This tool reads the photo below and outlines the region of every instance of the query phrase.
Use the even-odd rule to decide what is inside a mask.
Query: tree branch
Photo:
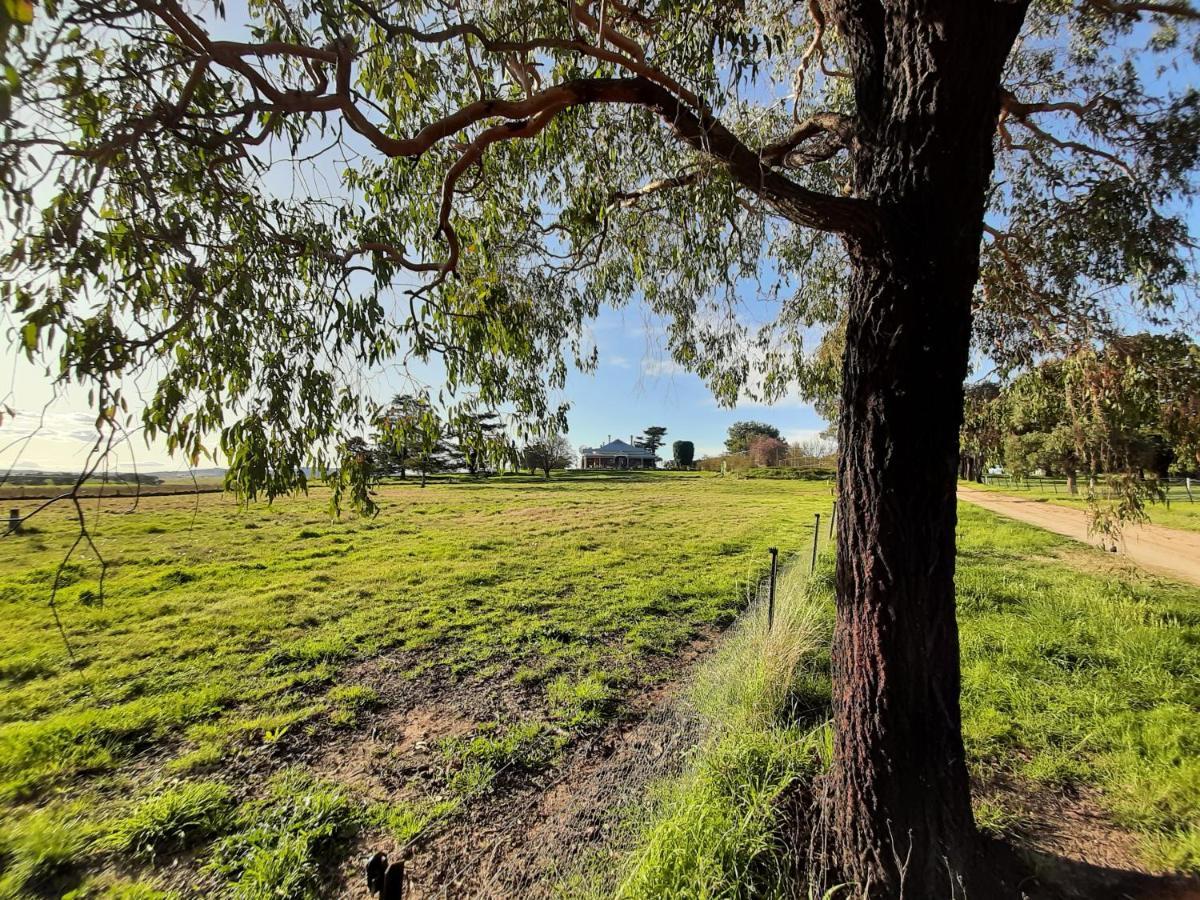
[[[829,138],[815,154],[800,153],[800,162],[812,162],[827,159],[841,149],[851,147],[855,138],[854,132],[855,122],[851,116],[830,112],[822,112],[812,116],[802,122],[784,139],[764,146],[758,153],[765,165],[784,166],[802,144],[822,136]]]
[[[1003,116],[1009,116],[1023,121],[1027,116],[1039,113],[1068,111],[1082,119],[1102,101],[1100,96],[1094,97],[1085,103],[1081,103],[1074,101],[1060,101],[1027,103],[1018,100],[1016,96],[1006,89],[1001,89],[1001,112]]]
[[[634,190],[614,193],[611,198],[611,204],[623,207],[629,207],[635,205],[643,197],[663,191],[692,185],[700,182],[707,173],[698,169],[669,177],[655,179]]]
[[[1139,19],[1142,13],[1156,14],[1191,20],[1200,20],[1200,13],[1188,2],[1182,0],[1159,2],[1117,2],[1117,0],[1084,0],[1084,5],[1109,15],[1122,15]]]
[[[643,49],[626,37],[617,42],[611,30],[601,30],[601,24],[588,14],[585,7],[572,4],[574,15],[599,33],[602,40],[607,38],[620,48],[631,47],[626,53],[621,53],[577,39],[542,37],[519,41],[492,38],[476,24],[467,22],[434,31],[424,31],[390,21],[373,9],[363,0],[350,1],[375,24],[391,37],[404,36],[421,43],[441,43],[460,38],[474,37],[488,53],[525,55],[537,50],[556,50],[577,53],[620,66],[626,70],[660,84],[697,108],[703,108],[703,103],[697,96],[661,70],[645,62]]]
[[[803,91],[805,77],[814,55],[818,57],[821,70],[827,77],[849,77],[847,73],[828,70],[825,61],[824,35],[826,28],[826,18],[818,0],[808,0],[808,8],[814,27],[812,39],[804,51],[799,61],[794,81],[795,102],[793,104],[793,119],[798,122],[798,112],[800,97]]]
[[[1074,151],[1108,161],[1117,167],[1131,179],[1136,180],[1135,174],[1131,167],[1123,160],[1114,154],[1102,149],[1078,141],[1061,139],[1053,135],[1027,119],[1022,118],[1013,120],[1047,143],[1061,149]],[[1028,145],[1011,143],[1011,141],[1006,144],[1009,149],[1031,149]]]
[[[549,39],[526,42],[495,42],[470,23],[424,34],[404,26],[378,24],[414,38],[439,41],[469,34],[500,54],[542,47],[566,48],[613,62],[636,73],[633,77],[578,79],[551,86],[519,100],[485,99],[471,103],[402,139],[387,134],[361,111],[351,91],[353,50],[348,41],[320,50],[277,41],[254,45],[212,41],[200,26],[178,6],[177,0],[142,0],[188,47],[243,76],[266,101],[264,111],[284,114],[339,112],[350,126],[389,157],[417,158],[441,141],[485,121],[498,118],[510,121],[486,128],[469,142],[444,178],[439,215],[439,230],[449,245],[448,259],[438,267],[443,275],[455,269],[461,250],[450,220],[455,185],[466,170],[479,161],[492,143],[538,135],[562,110],[598,104],[622,104],[642,107],[656,114],[685,145],[723,165],[734,181],[757,195],[781,215],[799,225],[867,239],[877,230],[877,209],[867,201],[813,192],[776,172],[707,111],[699,99],[656,70],[620,54],[580,42]],[[245,58],[279,55],[336,66],[334,93],[280,88]],[[846,135],[849,130],[845,120],[823,115],[814,119],[825,130]]]

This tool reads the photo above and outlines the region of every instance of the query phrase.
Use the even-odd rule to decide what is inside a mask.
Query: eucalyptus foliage
[[[826,2],[667,0],[564,2],[537,0],[252,0],[245,9],[187,0],[6,0],[1,15],[0,186],[6,234],[0,300],[13,344],[60,381],[88,388],[101,440],[136,424],[195,462],[219,449],[239,492],[270,497],[304,484],[307,470],[334,471],[357,504],[367,499],[349,439],[379,425],[368,376],[386,366],[432,362],[444,377],[444,402],[505,411],[520,437],[565,426],[559,394],[571,366],[592,371],[598,358],[587,324],[605,307],[639,301],[664,322],[669,354],[705,379],[720,400],[830,394],[845,298],[842,240],[862,219],[846,156],[855,146],[854,107],[839,33],[824,26]],[[1190,299],[1195,276],[1184,206],[1195,190],[1200,96],[1188,83],[1200,50],[1196,11],[1186,2],[1118,3],[1111,0],[1035,0],[1008,66],[977,302],[978,349],[1007,366],[1097,339],[1134,315],[1162,321]]]

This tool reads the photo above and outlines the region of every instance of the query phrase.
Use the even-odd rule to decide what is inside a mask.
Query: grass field
[[[241,896],[299,896],[270,863],[291,854],[307,890],[318,880],[317,863],[369,818],[405,835],[481,794],[500,769],[544,767],[574,734],[616,713],[623,698],[662,667],[652,664],[706,629],[732,622],[775,544],[785,553],[806,544],[814,511],[830,508],[829,486],[681,476],[512,479],[383,488],[378,518],[331,521],[322,495],[243,510],[219,495],[112,502],[96,521],[97,542],[110,567],[101,599],[96,561],[81,556],[66,568],[58,606],[75,659],[68,658],[46,602],[55,571],[75,533],[65,509],[39,516],[20,536],[0,539],[0,606],[6,624],[0,636],[0,850],[6,860],[0,896],[136,881],[158,863],[192,846],[209,846],[197,890],[233,889]],[[295,746],[330,740],[390,700],[356,679],[356,666],[388,652],[403,683],[482,678],[516,685],[533,696],[528,718],[488,723],[445,749],[457,768],[433,805],[369,808],[351,789],[319,782],[289,761]],[[315,797],[330,809],[316,824],[288,805],[298,796]],[[119,874],[88,875],[133,858],[143,861]],[[258,785],[231,784],[224,775],[250,772]],[[252,821],[274,822],[265,836]]]
[[[27,534],[0,539],[0,820],[0,897],[327,896],[358,834],[388,833],[396,846],[408,845],[549,769],[576,740],[619,714],[651,682],[679,676],[672,652],[734,619],[775,544],[785,553],[807,549],[813,512],[829,512],[829,484],[680,475],[501,480],[386,486],[379,518],[330,520],[322,495],[243,510],[218,495],[110,503],[98,520],[98,542],[110,565],[104,597],[98,595],[98,565],[85,557],[67,569],[58,607],[75,659],[68,658],[46,602],[56,567],[74,534],[64,510],[34,521]],[[1105,555],[965,505],[960,510],[960,592],[966,738],[980,792],[980,819],[995,831],[1019,835],[1028,812],[1020,798],[1085,790],[1136,840],[1142,860],[1170,870],[1200,866],[1200,590],[1115,568]],[[679,884],[714,886],[772,851],[772,798],[819,765],[822,741],[814,738],[828,690],[825,645],[831,596],[829,557],[808,591],[818,612],[781,694],[737,659],[720,677],[754,686],[732,698],[709,686],[717,717],[737,721],[740,737],[692,774],[704,790],[685,789],[646,822],[643,853],[632,856],[628,896],[687,896]],[[349,753],[415,693],[467,721],[376,793],[329,757]],[[514,699],[508,706],[469,707],[472,698],[498,692]],[[691,846],[698,869],[654,851]],[[728,804],[754,798],[749,817]]]
[[[1065,479],[1041,478],[1032,478],[1019,483],[1008,480],[990,479],[991,483],[963,482],[973,488],[1008,494],[1013,496],[1038,498],[1057,505],[1080,510],[1088,509],[1089,503],[1086,497],[1086,482],[1079,485],[1080,493],[1074,496],[1068,494]],[[1169,503],[1158,502],[1146,505],[1146,511],[1151,523],[1168,527],[1191,531],[1200,531],[1200,481],[1192,485],[1192,500],[1188,496],[1182,484],[1172,484],[1168,495]],[[1102,505],[1106,500],[1102,489],[1099,495],[1099,501]]]
[[[1200,873],[1200,590],[1113,566],[1102,552],[961,503],[959,529],[958,594],[962,647],[964,732],[974,784],[977,822],[984,829],[1031,850],[1072,844],[1091,859],[1153,871]],[[787,853],[796,826],[787,819],[789,791],[829,765],[828,642],[833,616],[833,558],[827,554],[814,577],[794,572],[780,589],[781,618],[792,626],[787,633],[768,632],[759,606],[694,680],[693,700],[707,724],[708,736],[687,772],[655,790],[622,873],[620,897],[793,897]],[[1091,893],[1077,867],[1065,870],[1079,896],[1126,896],[1099,886]],[[1098,833],[1071,832],[1080,810],[1106,824]],[[1052,854],[1040,858],[1037,869],[1052,873]]]

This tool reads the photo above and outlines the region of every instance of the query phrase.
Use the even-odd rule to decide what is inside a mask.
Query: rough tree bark
[[[987,896],[993,889],[981,873],[960,724],[958,639],[954,594],[956,504],[955,478],[969,344],[971,299],[977,276],[986,190],[991,176],[1002,67],[1023,21],[1026,3],[994,0],[826,0],[826,8],[848,46],[860,127],[854,159],[854,195],[877,203],[884,219],[878,240],[849,242],[852,280],[842,391],[837,618],[834,646],[835,761],[827,798],[840,874],[872,897],[930,897]]]

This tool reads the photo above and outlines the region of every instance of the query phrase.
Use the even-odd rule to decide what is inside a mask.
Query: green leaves
[[[195,28],[285,46],[208,60],[179,22],[133,4],[47,3],[29,25],[23,0],[4,0],[0,119],[0,197],[8,233],[2,296],[14,349],[95,390],[99,409],[136,379],[148,395],[140,414],[147,433],[194,461],[220,450],[231,464],[231,485],[249,498],[304,488],[310,472],[340,473],[338,495],[368,505],[367,477],[348,448],[374,426],[373,373],[412,361],[442,380],[449,400],[510,412],[520,438],[565,428],[565,407],[555,399],[570,367],[593,369],[598,359],[587,326],[603,307],[640,303],[661,327],[662,351],[706,380],[721,403],[799,393],[834,415],[845,299],[845,249],[838,239],[791,226],[647,110],[621,104],[564,108],[534,138],[494,142],[454,185],[447,223],[440,217],[446,174],[479,134],[503,120],[489,116],[463,129],[450,116],[482,100],[521,100],[564,80],[628,76],[633,69],[579,50],[598,43],[567,7],[530,0],[479,0],[448,8],[423,0],[369,6],[332,0],[250,5],[246,24],[208,25],[198,6],[182,8]],[[1132,20],[1048,0],[1034,4],[1005,85],[1028,112],[1005,119],[978,296],[977,346],[1007,368],[1109,332],[1131,312],[1162,319],[1195,284],[1184,203],[1193,193],[1200,142],[1200,96],[1180,79],[1149,74],[1197,38],[1194,24],[1155,16],[1153,29],[1134,29]],[[855,113],[851,66],[833,27],[823,33],[824,60],[809,58],[799,97],[797,71],[816,34],[814,21],[781,0],[743,6],[681,0],[651,0],[634,10],[609,10],[610,24],[651,66],[752,149],[778,140],[815,112]],[[827,195],[857,194],[851,145],[782,175]],[[376,130],[389,139],[436,133],[438,140],[418,158],[391,158],[362,137]],[[455,273],[428,271],[447,259],[451,228],[463,249]],[[348,82],[340,84],[330,48],[352,48]]]

